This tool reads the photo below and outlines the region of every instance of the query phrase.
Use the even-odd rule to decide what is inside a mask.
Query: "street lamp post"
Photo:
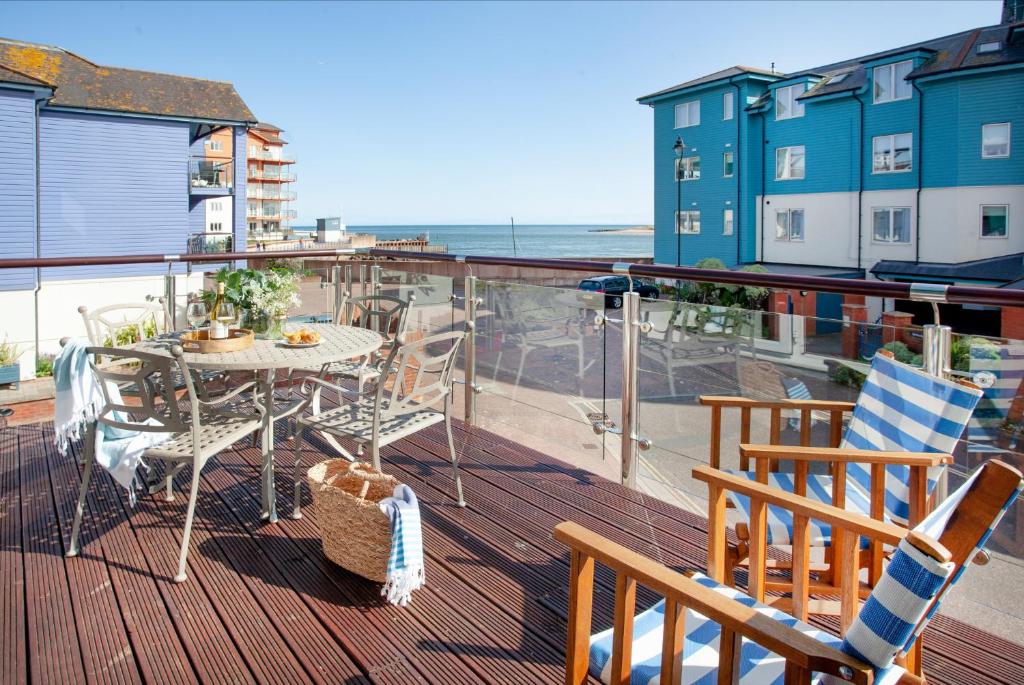
[[[678,136],[673,146],[673,150],[675,154],[675,165],[674,172],[677,189],[677,204],[676,213],[674,219],[674,229],[676,234],[677,250],[677,255],[676,266],[681,266],[681,235],[682,233],[680,224],[681,210],[681,188],[682,184],[681,171],[681,161],[683,153],[685,149],[685,145],[681,137]]]

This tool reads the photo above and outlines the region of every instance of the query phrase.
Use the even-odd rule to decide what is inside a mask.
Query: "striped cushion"
[[[777,506],[768,506],[767,543],[774,545],[791,545],[793,537],[793,513]],[[828,475],[812,475],[808,476],[807,497],[826,504],[831,504],[833,478]],[[846,494],[846,509],[867,515],[870,513],[870,499],[855,484],[848,480]],[[829,546],[831,537],[830,525],[822,521],[810,520],[810,546]],[[794,493],[795,487],[793,473],[768,473],[767,484],[781,490]],[[734,492],[727,492],[728,497],[736,509],[742,513],[744,520],[750,520],[750,501],[748,497]],[[733,475],[756,480],[756,474],[751,472],[737,471],[726,471]]]
[[[857,401],[850,424],[839,447],[883,451],[904,451],[952,453],[982,395],[980,390],[935,377],[881,355],[876,355]],[[889,520],[906,526],[909,510],[909,466],[887,466],[885,505],[885,514]],[[870,492],[870,466],[851,462],[847,469],[848,476],[862,487],[865,492]],[[928,490],[930,494],[944,467],[929,469]]]
[[[718,649],[721,627],[701,614],[687,609],[685,620],[686,635],[684,644],[683,673],[680,685],[705,684],[712,685],[717,682]],[[647,685],[659,682],[664,611],[664,600],[635,617],[632,650],[631,685]],[[784,658],[746,639],[742,643],[740,662],[740,682],[750,685],[781,685],[784,680]],[[739,591],[720,584],[701,574],[695,574],[692,578],[699,583],[828,645],[837,648],[842,644],[837,637],[804,623],[781,611],[760,603]],[[605,683],[611,683],[611,663],[612,629],[592,635],[590,651],[590,673]],[[903,669],[893,666],[879,682],[893,682],[903,673]]]
[[[783,377],[782,382],[788,399],[801,401],[812,400],[813,398],[808,388],[800,379],[793,377]],[[800,426],[800,412],[793,410],[786,410],[789,417],[787,422],[791,430],[799,430]],[[817,422],[812,412],[811,419],[812,426]]]

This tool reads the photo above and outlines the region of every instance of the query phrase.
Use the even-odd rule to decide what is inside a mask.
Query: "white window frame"
[[[1011,156],[1012,136],[1012,123],[1008,121],[1006,122],[993,122],[982,125],[981,140],[981,157],[984,159],[993,159],[1008,158]],[[985,147],[985,129],[989,127],[1005,127],[1006,131],[1006,154],[986,154]]]
[[[735,153],[731,150],[723,151],[723,178],[732,178],[735,173]],[[732,166],[731,171],[728,167],[729,163]],[[727,162],[727,157],[728,159],[728,165]]]
[[[981,239],[988,240],[1004,240],[1008,239],[1010,226],[1009,208],[1009,204],[989,203],[991,204],[981,204],[979,207],[979,235]],[[1005,209],[1005,229],[1003,235],[991,235],[987,236],[983,234],[984,210],[988,207],[1001,207]]]
[[[871,230],[872,242],[883,245],[908,245],[911,241],[911,235],[913,231],[913,217],[911,207],[891,206],[880,206],[878,207],[872,207],[871,220]],[[894,222],[895,212],[903,210],[907,211],[908,221],[908,226],[907,239],[903,241],[893,239],[894,233]],[[880,239],[876,237],[874,227],[874,216],[876,212],[881,212],[885,210],[888,214],[888,231],[889,239]]]
[[[798,96],[806,92],[806,83],[799,83],[788,86],[777,88],[775,92],[775,120],[782,120],[796,118],[800,118],[804,116],[804,104],[798,100]],[[784,98],[789,101],[789,109],[784,115],[779,106],[780,97],[782,97],[785,92]],[[799,88],[799,92],[795,91]]]
[[[723,93],[723,120],[731,120],[734,118],[735,100],[735,93],[732,91],[727,91]]]
[[[785,209],[777,209],[775,212],[775,240],[781,242],[804,242],[806,233],[806,213],[804,209],[800,208],[789,208]],[[792,216],[794,212],[799,212],[802,220],[802,231],[799,238],[792,238]],[[780,215],[784,215],[787,217],[786,222],[786,236],[779,236],[778,231],[778,220]]]
[[[802,180],[806,178],[806,153],[805,146],[801,145],[785,146],[776,148],[775,173],[775,180],[779,181]],[[800,149],[803,156],[803,163],[802,172],[800,176],[793,175],[791,170],[792,162],[792,154],[790,151]],[[782,153],[786,160],[784,168],[788,173],[780,176],[779,171],[779,155]]]
[[[700,210],[681,210],[675,213],[676,227],[676,234],[696,235],[700,233]],[[696,230],[693,230],[694,223],[693,218],[696,218]],[[682,230],[682,224],[685,220],[686,230]]]
[[[901,61],[874,67],[872,71],[872,95],[874,104],[881,104],[885,103],[912,99],[913,95],[913,88],[908,84],[906,95],[901,96],[897,96],[897,82],[896,78],[897,66],[904,65],[909,65],[908,74],[913,70],[913,60],[903,60]],[[879,82],[881,70],[888,70],[888,75],[884,77],[888,82],[890,97],[880,98],[875,84]],[[907,81],[904,77],[903,81]]]
[[[914,171],[914,144],[912,132],[901,132],[901,133],[882,135],[872,137],[871,150],[871,162],[872,174],[908,173]],[[895,169],[895,162],[896,147],[895,138],[904,135],[909,136],[910,140],[909,150],[910,152],[910,163],[908,167],[904,169]],[[875,142],[881,139],[889,139],[890,161],[889,168],[878,170],[875,166]]]
[[[698,126],[700,123],[700,99],[695,99],[675,105],[674,112],[674,128],[677,129]],[[682,112],[684,116],[679,116]]]
[[[223,151],[224,147],[222,141],[218,140],[212,140],[212,138],[209,142],[209,146],[211,151]]]
[[[734,212],[733,208],[725,208],[723,211],[723,236],[731,236],[734,232]]]
[[[676,181],[692,181],[699,180],[701,176],[700,165],[700,155],[694,155],[687,157],[676,158]],[[689,176],[685,175],[687,172],[684,168],[684,162],[690,162]],[[694,176],[693,162],[696,161],[696,173]]]

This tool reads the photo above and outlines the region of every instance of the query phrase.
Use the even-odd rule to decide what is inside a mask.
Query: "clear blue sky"
[[[258,117],[285,129],[297,162],[299,224],[343,210],[349,224],[505,223],[512,214],[519,223],[646,223],[652,220],[652,113],[636,97],[737,63],[793,71],[999,21],[1000,2],[882,2],[704,3],[305,3],[0,3],[0,36],[63,46],[98,63],[231,81]]]

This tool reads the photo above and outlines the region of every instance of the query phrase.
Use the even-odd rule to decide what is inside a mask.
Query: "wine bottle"
[[[224,302],[224,297],[225,287],[223,283],[218,283],[217,293],[210,315],[209,339],[224,339],[228,337],[228,329],[227,324],[219,320],[221,307]]]

